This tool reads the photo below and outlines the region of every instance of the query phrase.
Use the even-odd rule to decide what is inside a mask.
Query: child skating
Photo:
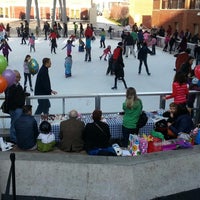
[[[104,57],[104,60],[107,61],[107,55],[111,54],[111,47],[109,44],[106,49],[103,50],[103,54],[99,57],[101,61],[102,57]]]

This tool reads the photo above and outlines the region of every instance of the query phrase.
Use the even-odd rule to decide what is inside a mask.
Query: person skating
[[[142,48],[139,50],[138,55],[138,59],[140,62],[139,67],[138,74],[141,74],[141,68],[143,63],[143,61],[146,69],[147,74],[150,75],[152,74],[149,72],[149,71],[147,63],[147,56],[148,52],[150,54],[152,54],[152,51],[147,47],[147,43],[145,42],[144,41]]]
[[[117,89],[117,80],[122,80],[122,82],[123,82],[126,89],[127,89],[126,80],[125,82],[124,75],[124,71],[123,67],[124,69],[123,56],[122,58],[123,47],[122,49],[123,43],[121,42],[119,42],[117,48],[116,47],[113,53],[113,65],[115,74],[114,85],[111,89]]]

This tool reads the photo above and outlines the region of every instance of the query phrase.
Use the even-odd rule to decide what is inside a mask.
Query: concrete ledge
[[[17,194],[22,195],[28,195],[47,196],[61,198],[71,198],[85,200],[106,200],[104,199],[114,200],[135,199],[140,200],[151,199],[157,196],[163,196],[200,187],[200,175],[199,171],[200,161],[200,146],[196,146],[192,149],[188,149],[173,151],[154,153],[136,157],[108,157],[92,156],[69,153],[64,153],[54,152],[50,153],[16,152],[16,172]],[[5,191],[7,178],[10,166],[10,162],[9,158],[10,152],[0,152],[0,193]]]

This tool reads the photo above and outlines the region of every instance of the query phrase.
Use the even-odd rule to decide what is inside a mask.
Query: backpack
[[[146,124],[148,120],[148,118],[145,112],[146,111],[142,111],[142,113],[140,115],[139,119],[137,123],[137,128],[141,128],[146,125]]]

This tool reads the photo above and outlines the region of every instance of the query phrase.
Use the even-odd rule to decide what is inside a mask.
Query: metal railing
[[[125,97],[125,93],[95,93],[93,94],[86,94],[88,95],[83,94],[65,95],[57,95],[37,96],[30,96],[26,98],[26,104],[32,105],[33,101],[35,101],[38,99],[51,99],[49,100],[57,99],[61,100],[61,111],[58,111],[57,109],[57,113],[67,114],[66,113],[66,109],[67,111],[66,105],[66,101],[70,99],[79,99],[90,98],[94,99],[94,108],[92,109],[102,109],[102,99],[109,98]],[[166,100],[163,99],[163,95],[164,96],[172,93],[170,91],[168,92],[164,91],[166,92],[141,92],[137,93],[138,97],[146,97],[155,96],[159,97],[159,102],[155,104],[158,105],[155,109],[156,110],[161,109],[165,109],[166,107]],[[200,118],[200,92],[198,91],[190,91],[190,94],[196,94],[196,100],[194,106],[194,118],[196,123],[198,123]],[[0,115],[0,118],[6,118],[10,116],[4,115]],[[3,103],[4,98],[5,97],[1,96],[0,99]],[[104,113],[108,112],[105,110],[103,110]],[[82,113],[87,113],[86,111]]]

